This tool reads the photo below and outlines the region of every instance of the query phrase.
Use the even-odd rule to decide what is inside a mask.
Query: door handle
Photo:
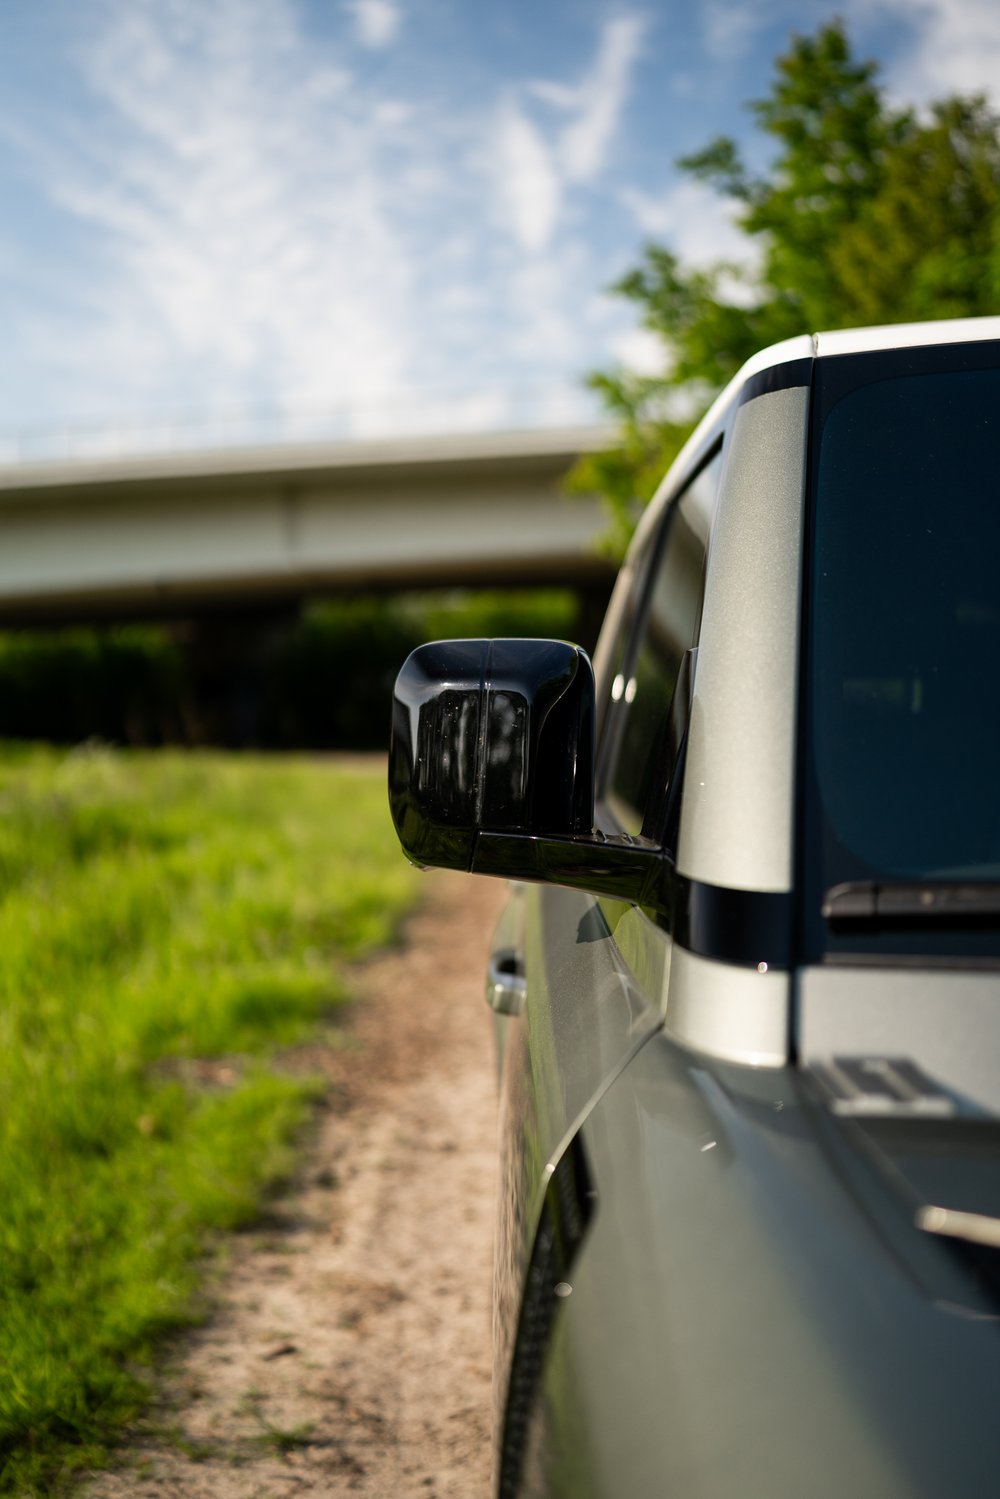
[[[527,995],[527,984],[519,958],[513,950],[501,950],[491,954],[488,966],[486,986],[486,1000],[495,1013],[510,1016],[520,1016],[523,1012]]]

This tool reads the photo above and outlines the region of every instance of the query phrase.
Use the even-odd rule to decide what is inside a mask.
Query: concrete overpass
[[[614,435],[605,428],[275,447],[0,467],[0,623],[162,616],[282,606],[324,592],[567,582],[586,594],[605,595],[613,573],[593,549],[605,523],[597,500],[567,498],[560,483],[577,456],[608,444]]]

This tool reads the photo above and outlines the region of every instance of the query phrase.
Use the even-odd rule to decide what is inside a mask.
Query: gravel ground
[[[500,882],[437,873],[426,877],[425,900],[408,925],[404,945],[355,969],[353,986],[364,1001],[353,1012],[347,1043],[311,1046],[302,1063],[328,1073],[332,1085],[298,1182],[259,1230],[238,1237],[218,1286],[212,1319],[178,1347],[152,1411],[123,1450],[120,1467],[89,1482],[87,1499],[285,1499],[302,1494],[390,1499],[487,1499],[490,1472],[489,1299],[495,1164],[495,1090],[489,1012],[482,999],[487,947],[505,892]]]

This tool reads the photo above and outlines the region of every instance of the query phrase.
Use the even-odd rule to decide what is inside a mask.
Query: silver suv
[[[985,1499],[1000,1487],[1000,318],[801,337],[754,358],[717,401],[664,481],[624,564],[595,657],[556,641],[456,641],[421,647],[401,670],[394,705],[389,797],[402,845],[413,861],[508,877],[512,895],[496,936],[488,982],[502,1056],[502,1160],[495,1296],[498,1495],[578,1499],[918,1499]]]

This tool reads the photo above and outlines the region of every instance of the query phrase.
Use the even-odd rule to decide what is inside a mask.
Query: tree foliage
[[[640,504],[645,502],[710,399],[757,349],[795,334],[862,325],[988,314],[1000,310],[1000,121],[981,96],[948,97],[919,112],[890,105],[879,85],[876,64],[854,58],[843,24],[834,21],[810,37],[794,36],[787,52],[777,59],[771,93],[750,105],[758,128],[774,145],[767,170],[751,172],[734,140],[723,136],[676,164],[728,200],[751,255],[745,263],[718,262],[692,270],[669,247],[647,244],[641,262],[613,288],[637,305],[643,325],[663,340],[663,375],[643,378],[621,370],[590,377],[622,428],[619,447],[582,460],[574,472],[573,488],[605,494],[612,517],[611,547],[622,550]]]

